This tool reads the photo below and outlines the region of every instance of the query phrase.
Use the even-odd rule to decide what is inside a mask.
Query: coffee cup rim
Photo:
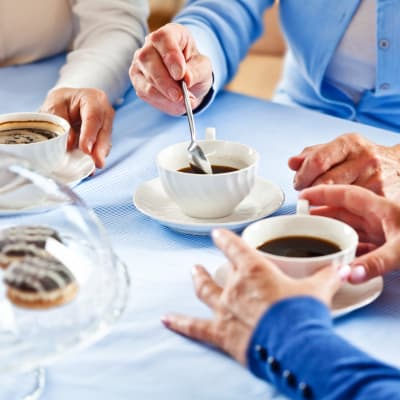
[[[211,177],[216,178],[214,177],[222,176],[239,174],[256,167],[258,165],[260,157],[259,152],[253,147],[244,143],[234,141],[217,139],[219,140],[210,139],[212,140],[203,139],[205,140],[197,140],[198,143],[227,143],[235,145],[239,145],[244,147],[250,150],[254,158],[252,162],[247,166],[243,168],[240,168],[235,171],[233,171],[215,174],[190,174],[193,178],[198,179],[208,179]],[[175,169],[166,167],[161,165],[160,158],[164,152],[175,146],[182,145],[189,146],[190,141],[185,141],[172,144],[166,147],[159,151],[157,155],[157,166],[167,171],[181,175],[189,175],[188,173],[179,171]]]
[[[70,128],[69,122],[65,119],[59,116],[53,114],[37,112],[16,112],[12,113],[0,114],[0,125],[6,123],[25,123],[23,122],[44,123],[53,124],[60,128],[61,128],[62,132],[56,132],[56,136],[52,138],[45,140],[46,143],[56,140],[69,134]],[[21,147],[31,146],[31,147],[43,145],[43,142],[33,142],[31,143],[1,144],[0,144],[11,148],[16,146]]]
[[[254,222],[246,227],[242,233],[242,237],[247,244],[251,244],[246,240],[246,235],[249,235],[250,229],[254,229],[254,226],[268,222],[268,220],[293,218],[296,219],[310,219],[327,220],[331,223],[337,224],[347,228],[351,233],[355,241],[339,251],[327,255],[310,257],[291,257],[276,255],[268,252],[262,251],[254,247],[259,254],[263,255],[267,255],[270,260],[285,261],[290,261],[292,263],[305,263],[306,260],[319,262],[328,261],[334,258],[340,257],[348,253],[353,252],[358,243],[359,239],[358,235],[354,228],[342,221],[333,218],[322,216],[306,214],[307,215],[292,214],[294,215],[279,215]],[[306,233],[301,235],[316,238],[316,235],[307,235]],[[291,237],[290,232],[286,237]],[[276,238],[283,237],[281,236],[277,236]]]

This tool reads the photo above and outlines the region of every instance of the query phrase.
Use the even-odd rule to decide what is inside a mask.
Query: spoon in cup
[[[201,170],[204,174],[212,174],[212,170],[211,165],[209,161],[199,145],[196,141],[196,133],[193,114],[189,98],[188,90],[186,84],[184,80],[182,80],[181,83],[184,99],[187,117],[188,119],[191,136],[191,142],[188,147],[189,159],[190,164],[196,168]]]

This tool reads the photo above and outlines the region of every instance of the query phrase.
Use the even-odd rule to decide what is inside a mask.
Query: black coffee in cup
[[[38,128],[18,128],[14,129],[11,129],[0,131],[0,144],[28,144],[32,143],[39,142],[51,139],[57,136],[57,133],[49,130]]]
[[[219,174],[224,173],[233,172],[238,170],[238,168],[222,165],[211,165],[211,167],[213,174]],[[178,172],[190,173],[195,174],[204,174],[204,172],[199,168],[191,164],[190,166],[179,169],[178,168]]]
[[[341,251],[341,248],[336,244],[327,240],[319,238],[307,236],[289,236],[285,237],[281,237],[266,241],[261,245],[257,247],[258,250],[275,255],[287,257],[317,257],[332,254]]]

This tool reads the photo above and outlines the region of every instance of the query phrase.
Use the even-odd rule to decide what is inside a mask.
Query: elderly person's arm
[[[184,8],[177,16],[172,24],[168,24],[149,35],[143,48],[136,52],[130,72],[131,79],[137,93],[141,98],[163,111],[175,115],[183,114],[185,110],[178,80],[185,79],[191,95],[192,107],[197,110],[209,104],[216,92],[222,88],[233,76],[252,43],[261,35],[263,27],[263,12],[275,2],[272,0],[189,0]]]
[[[68,119],[73,128],[70,137],[70,148],[79,139],[79,146],[86,154],[91,154],[97,166],[102,167],[111,145],[111,134],[113,118],[113,109],[111,104],[117,101],[128,87],[129,81],[128,70],[134,51],[142,45],[147,29],[148,4],[146,0],[70,0],[73,23],[73,40],[65,64],[61,69],[59,79],[55,86],[49,93],[41,109],[47,112],[52,112]]]
[[[200,266],[194,268],[193,280],[198,297],[213,310],[214,314],[210,320],[172,314],[163,317],[162,321],[170,329],[195,339],[215,345],[249,368],[254,374],[272,384],[289,397],[295,399],[400,399],[400,370],[374,359],[334,333],[329,309],[333,296],[351,272],[348,266],[341,267],[329,266],[304,279],[294,279],[286,275],[273,264],[229,231],[219,230],[212,235],[216,244],[230,261],[230,267],[224,288],[218,287],[205,269]],[[371,193],[364,206],[364,212],[374,205],[379,209],[378,199],[386,200]],[[317,199],[318,193],[304,193],[304,198]],[[346,189],[367,191],[355,187],[341,188]],[[393,206],[388,203],[386,211]],[[322,189],[330,191],[330,187]]]

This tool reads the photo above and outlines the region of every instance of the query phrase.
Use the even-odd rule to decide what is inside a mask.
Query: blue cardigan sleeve
[[[210,58],[212,63],[214,79],[213,88],[213,96],[208,96],[208,104],[212,99],[216,92],[223,88],[226,83],[234,76],[240,62],[248,51],[250,46],[261,34],[263,30],[263,12],[273,4],[275,0],[188,0],[187,4],[179,14],[175,17],[174,21],[186,26],[192,33],[199,51]]]
[[[400,399],[400,373],[397,369],[378,361],[355,347],[334,333],[329,309],[320,302],[310,297],[297,297],[278,302],[269,309],[260,320],[252,336],[247,353],[248,366],[255,375],[271,383],[287,396],[294,399],[356,399],[393,400]]]

